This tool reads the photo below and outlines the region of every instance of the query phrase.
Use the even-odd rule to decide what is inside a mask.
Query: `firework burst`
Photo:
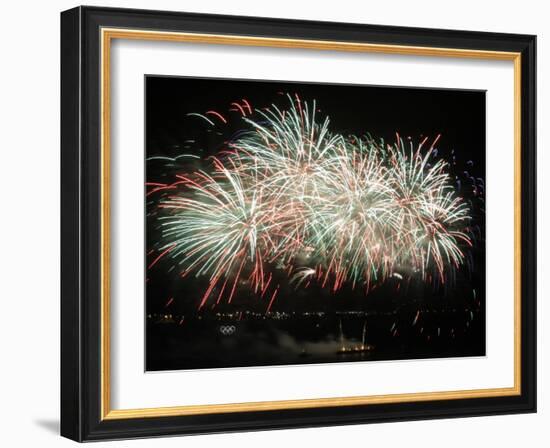
[[[233,103],[233,110],[238,111],[248,129],[230,141],[218,157],[211,157],[211,168],[179,176],[176,182],[166,186],[153,185],[162,195],[158,202],[159,220],[163,243],[160,248],[179,268],[181,275],[206,276],[210,284],[202,297],[199,308],[214,296],[217,304],[224,295],[230,302],[240,282],[246,282],[261,297],[272,287],[270,307],[281,285],[271,284],[274,268],[285,274],[296,288],[306,287],[313,281],[335,291],[347,284],[368,291],[372,285],[395,275],[426,279],[436,277],[444,284],[448,273],[459,268],[465,261],[465,249],[472,245],[468,228],[471,218],[470,206],[456,193],[445,161],[436,157],[433,144],[424,150],[426,139],[416,146],[397,137],[392,145],[368,136],[360,137],[330,133],[330,118],[319,116],[315,102],[304,103],[297,97],[289,97],[289,108],[282,110],[274,106],[254,114],[249,104]],[[211,126],[213,117],[225,123],[226,119],[215,111],[208,111],[209,118],[200,114]]]

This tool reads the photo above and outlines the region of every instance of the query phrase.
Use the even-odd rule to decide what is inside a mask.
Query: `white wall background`
[[[4,446],[69,446],[72,442],[58,437],[59,391],[59,66],[59,12],[79,3],[62,0],[43,2],[29,0],[2,4],[0,34],[0,286],[0,443]],[[334,2],[283,0],[264,2],[256,0],[156,0],[112,1],[86,2],[97,5],[304,19],[538,34],[538,64],[539,280],[539,413],[535,415],[491,417],[249,433],[117,442],[108,446],[156,447],[185,445],[191,447],[223,446],[256,447],[311,445],[333,447],[343,443],[377,446],[466,447],[489,443],[494,447],[545,446],[550,442],[550,393],[545,380],[549,357],[544,355],[550,336],[542,325],[550,316],[543,302],[548,290],[550,271],[544,256],[550,242],[544,229],[549,221],[549,205],[544,195],[550,188],[550,158],[545,152],[546,124],[550,118],[550,94],[545,81],[548,76],[550,27],[545,1],[495,1],[463,0],[459,2],[388,0],[381,2],[346,0]]]

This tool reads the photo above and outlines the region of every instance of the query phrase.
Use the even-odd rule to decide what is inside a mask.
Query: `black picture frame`
[[[77,441],[148,437],[170,435],[274,429],[426,419],[536,412],[536,83],[536,36],[525,35],[320,22],[91,7],[78,7],[61,13],[61,435]],[[123,418],[105,418],[102,400],[102,325],[101,216],[103,212],[101,186],[101,32],[103,28],[134,29],[219,35],[253,36],[263,38],[362,43],[411,47],[509,52],[521,55],[520,164],[521,217],[520,252],[521,299],[519,303],[520,342],[520,391],[517,395],[314,407],[180,415],[147,416]]]

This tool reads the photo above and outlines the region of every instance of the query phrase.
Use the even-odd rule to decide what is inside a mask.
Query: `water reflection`
[[[248,312],[195,315],[151,314],[147,316],[147,370],[164,370],[317,363],[485,355],[484,323],[479,310],[467,308],[461,309],[440,309],[404,310],[381,313],[355,312],[329,313],[275,313],[263,314]]]

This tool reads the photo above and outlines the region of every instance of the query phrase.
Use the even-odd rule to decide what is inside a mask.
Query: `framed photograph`
[[[535,36],[88,7],[80,7],[61,13],[61,223],[62,227],[61,434],[79,441],[530,412],[536,412],[536,321]]]

